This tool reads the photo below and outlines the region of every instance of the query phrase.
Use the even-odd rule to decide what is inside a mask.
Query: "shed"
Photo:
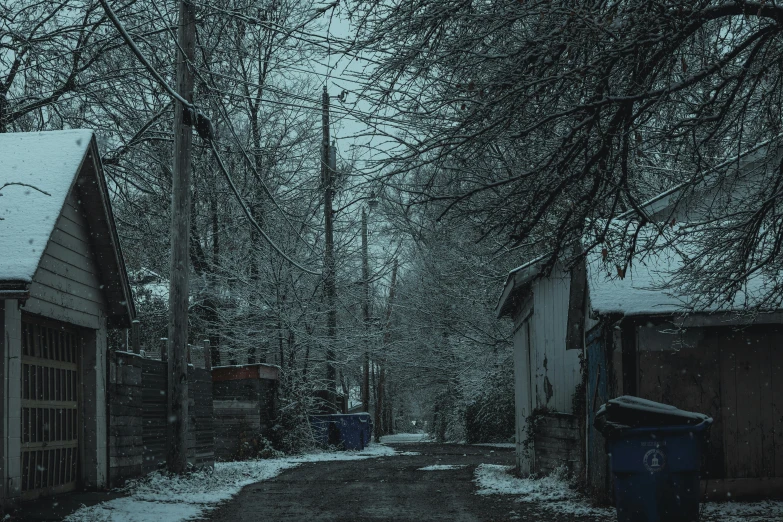
[[[0,264],[1,349],[3,442],[1,449],[3,504],[84,488],[100,488],[107,485],[109,463],[106,394],[107,328],[129,328],[135,313],[94,134],[89,129],[45,132],[0,134],[0,251],[4,252]]]
[[[548,256],[530,260],[509,273],[496,310],[499,317],[513,318],[518,469],[523,473],[544,472],[564,464],[581,476],[595,495],[609,500],[611,487],[603,438],[591,425],[596,411],[607,400],[622,395],[632,395],[711,415],[715,420],[702,471],[704,496],[722,498],[783,496],[783,349],[783,309],[755,310],[756,297],[780,278],[779,273],[753,275],[735,301],[703,307],[693,301],[700,296],[680,293],[667,285],[696,239],[690,229],[656,247],[653,255],[633,264],[622,277],[598,244],[582,263],[567,268],[559,259],[548,273],[543,265]],[[696,190],[685,186],[669,190],[641,206],[649,221],[675,231],[681,224],[713,219],[712,208],[739,208],[778,176],[783,149],[766,143],[718,168],[728,168],[728,175],[706,177]],[[619,219],[632,219],[631,212]]]

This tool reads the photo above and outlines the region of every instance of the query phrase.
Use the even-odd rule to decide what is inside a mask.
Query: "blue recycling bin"
[[[369,413],[358,413],[356,414],[336,414],[314,415],[310,417],[310,422],[316,442],[324,446],[334,446],[349,450],[363,450],[371,441],[372,423]]]
[[[700,486],[699,481],[702,448],[706,431],[712,422],[712,418],[707,418],[698,424],[643,427],[617,430],[606,440],[614,482],[615,500],[619,522],[697,522],[699,517]]]

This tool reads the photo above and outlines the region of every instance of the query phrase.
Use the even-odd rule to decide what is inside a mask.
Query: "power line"
[[[191,116],[196,115],[193,119],[200,137],[208,143],[223,174],[231,189],[249,221],[276,252],[294,266],[307,273],[320,276],[323,274],[308,269],[299,264],[282,251],[253,218],[246,206],[227,169],[214,142],[214,134],[211,121],[200,112],[196,110],[196,107],[172,89],[146,59],[137,47],[105,0],[99,0],[110,19],[113,23],[135,55],[168,93],[173,98],[180,102],[184,107],[190,109]]]

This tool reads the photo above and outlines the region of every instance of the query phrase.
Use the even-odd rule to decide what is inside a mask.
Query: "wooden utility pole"
[[[385,403],[386,369],[385,371],[385,358],[382,354],[379,358],[376,397],[375,426],[375,436],[376,442],[380,442],[380,437],[388,432],[389,427],[387,424],[388,417],[385,411],[387,407]],[[393,266],[387,306],[383,340],[381,350],[385,350],[391,338],[391,314],[395,296],[398,266],[398,262],[395,258]]]
[[[362,267],[363,299],[362,305],[365,334],[365,347],[362,392],[362,411],[369,412],[370,394],[370,358],[369,351],[370,341],[369,337],[370,329],[370,299],[369,276],[368,244],[367,221],[367,214],[363,207],[361,217]]]
[[[322,99],[322,124],[323,134],[321,175],[324,191],[325,246],[324,261],[324,288],[327,306],[327,335],[325,355],[326,359],[326,380],[328,400],[332,407],[336,407],[336,376],[335,361],[336,325],[337,321],[336,306],[335,262],[333,240],[333,210],[332,206],[333,192],[333,174],[330,163],[329,96],[326,88],[324,85]]]
[[[174,149],[171,218],[171,248],[170,267],[168,387],[168,418],[170,427],[168,440],[167,463],[168,470],[173,473],[184,473],[187,468],[188,392],[188,368],[187,364],[188,328],[190,211],[191,201],[190,193],[192,129],[195,117],[190,108],[177,101],[175,106],[174,125]],[[190,104],[193,100],[193,78],[191,68],[195,53],[195,6],[187,0],[179,0],[178,47],[176,62],[177,92]]]

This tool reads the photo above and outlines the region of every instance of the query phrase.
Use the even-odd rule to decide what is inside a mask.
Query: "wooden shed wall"
[[[580,373],[579,350],[566,350],[566,343],[570,282],[569,273],[557,267],[549,277],[536,280],[532,286],[533,302],[533,312],[530,336],[533,349],[531,360],[535,385],[535,407],[563,413],[573,413],[573,393],[581,380]]]
[[[724,326],[693,328],[676,335],[660,331],[665,327],[638,327],[638,390],[641,397],[674,405],[686,410],[703,412],[713,417],[710,442],[703,464],[703,477],[711,480],[710,487],[731,492],[731,487],[742,487],[745,493],[752,492],[755,486],[748,480],[763,480],[766,490],[773,485],[779,495],[783,491],[783,405],[783,327],[758,325],[739,330]]]
[[[101,286],[99,271],[95,263],[90,242],[90,232],[80,204],[73,190],[67,198],[49,242],[46,246],[40,263],[30,287],[30,297],[24,305],[25,311],[58,320],[97,330],[101,325],[101,318],[105,316],[106,303]],[[43,245],[30,245],[32,249]]]

